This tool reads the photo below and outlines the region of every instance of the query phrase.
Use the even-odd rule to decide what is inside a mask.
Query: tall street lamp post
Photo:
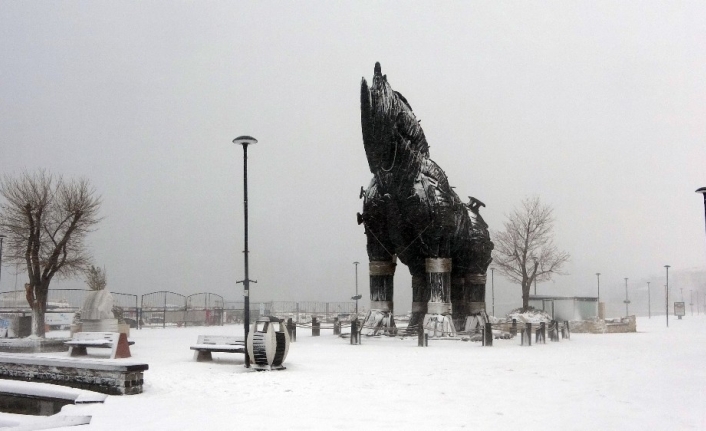
[[[704,199],[704,203],[705,221],[706,219],[706,187],[702,187],[698,189],[694,192],[701,193],[702,193]]]
[[[650,282],[647,282],[648,292],[648,318],[651,318],[651,301],[650,286]]]
[[[629,304],[630,302],[628,298],[628,278],[625,278],[625,288],[626,298],[624,302],[625,302],[626,308],[626,317],[630,316],[629,315]]]
[[[255,138],[248,136],[239,136],[233,140],[233,143],[243,146],[244,154],[244,253],[244,280],[241,281],[244,285],[244,325],[245,347],[245,367],[250,369],[250,362],[249,353],[247,350],[247,342],[249,331],[250,316],[249,309],[249,298],[250,294],[249,287],[251,281],[255,283],[257,281],[249,279],[249,261],[248,238],[248,199],[247,176],[247,147],[258,142]]]
[[[668,320],[669,312],[669,297],[668,276],[668,271],[670,267],[670,265],[665,265],[666,271],[666,283],[665,287],[666,297],[666,305],[665,303],[666,311],[666,325],[668,328],[669,324],[668,325],[669,318]]]

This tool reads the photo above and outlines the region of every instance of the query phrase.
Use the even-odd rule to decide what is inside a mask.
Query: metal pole
[[[2,255],[3,241],[6,236],[2,234],[0,234],[0,282],[1,280],[2,261]]]
[[[600,273],[596,273],[597,279],[597,295],[598,303],[600,303]]]
[[[247,183],[247,143],[243,143],[244,157],[244,273],[244,334],[246,342],[245,367],[250,368],[250,361],[249,354],[247,351],[247,343],[249,332],[250,315],[249,310],[249,266],[248,233],[248,206]]]
[[[630,316],[629,315],[629,304],[630,302],[628,298],[628,288],[627,281],[628,283],[628,278],[625,278],[625,286],[626,298],[624,302],[625,302],[626,306],[626,317]]]
[[[651,318],[651,303],[650,286],[650,282],[647,282],[648,290],[648,318]]]
[[[704,203],[705,223],[706,221],[706,187],[702,187],[698,189],[695,192],[704,194],[703,195]]]
[[[249,353],[247,350],[247,343],[249,332],[250,315],[249,304],[249,287],[250,283],[249,274],[249,260],[248,237],[248,208],[247,167],[247,149],[248,145],[257,143],[257,140],[249,136],[241,136],[234,139],[232,143],[241,144],[243,147],[244,153],[244,171],[243,169],[244,200],[244,278],[243,282],[244,286],[244,325],[245,347],[245,367],[250,369],[250,362]]]
[[[669,312],[669,297],[668,276],[668,272],[670,265],[665,265],[666,271],[666,283],[665,287],[666,295],[666,302],[665,306],[666,310],[666,325],[668,328],[669,324],[669,318],[668,320]]]
[[[355,266],[355,284],[356,292],[355,290],[356,296],[356,301],[355,299],[356,304],[355,313],[357,319],[358,313],[358,298],[357,300],[358,294],[358,268],[359,262],[355,261],[357,262],[353,262]]]
[[[494,288],[494,268],[491,267],[491,281],[492,301],[492,311],[494,317],[495,315],[495,307]]]

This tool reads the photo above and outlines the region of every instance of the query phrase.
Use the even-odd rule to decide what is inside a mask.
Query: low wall
[[[636,318],[634,315],[624,318],[616,319],[612,319],[606,320],[606,333],[632,333],[636,332]]]
[[[7,379],[48,383],[88,390],[111,395],[129,395],[142,393],[143,383],[143,372],[148,369],[148,364],[121,360],[85,359],[54,357],[41,357],[25,354],[0,354],[0,378]]]
[[[635,316],[629,316],[625,318],[609,319],[605,320],[601,319],[595,319],[579,321],[571,321],[570,324],[572,333],[592,333],[596,334],[613,333],[632,333],[636,332],[636,320]]]

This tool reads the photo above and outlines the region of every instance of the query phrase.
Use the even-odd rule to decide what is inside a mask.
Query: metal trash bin
[[[248,335],[247,344],[248,351],[253,368],[257,370],[281,370],[286,368],[282,364],[286,358],[290,342],[289,334],[285,326],[279,318],[271,316],[261,316],[254,322],[251,330]]]

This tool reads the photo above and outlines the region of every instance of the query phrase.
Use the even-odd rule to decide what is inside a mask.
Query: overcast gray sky
[[[706,5],[702,2],[262,2],[94,2],[90,1],[22,2],[0,0],[0,170],[12,174],[42,168],[71,177],[87,176],[102,196],[104,221],[89,239],[97,264],[105,266],[112,291],[141,294],[162,289],[187,294],[209,290],[234,300],[241,298],[243,231],[242,148],[230,143],[237,135],[254,135],[260,142],[249,149],[250,240],[253,299],[343,301],[355,293],[354,261],[359,261],[360,290],[367,297],[367,259],[364,233],[355,216],[362,206],[357,193],[370,179],[360,132],[359,89],[361,77],[371,77],[378,60],[392,87],[406,96],[425,130],[432,158],[443,168],[462,199],[472,195],[487,204],[482,213],[492,229],[501,229],[503,219],[523,198],[536,195],[556,210],[556,244],[573,255],[565,276],[539,285],[539,293],[595,295],[596,272],[601,272],[601,292],[623,292],[625,276],[637,285],[663,276],[665,263],[675,272],[706,268],[703,198],[693,191],[706,183]],[[411,296],[406,268],[399,267],[396,288],[397,310],[408,309]],[[495,293],[519,304],[519,289],[495,274]],[[0,290],[13,290],[16,284],[13,268],[4,266]],[[84,287],[80,279],[55,283],[55,287]]]

